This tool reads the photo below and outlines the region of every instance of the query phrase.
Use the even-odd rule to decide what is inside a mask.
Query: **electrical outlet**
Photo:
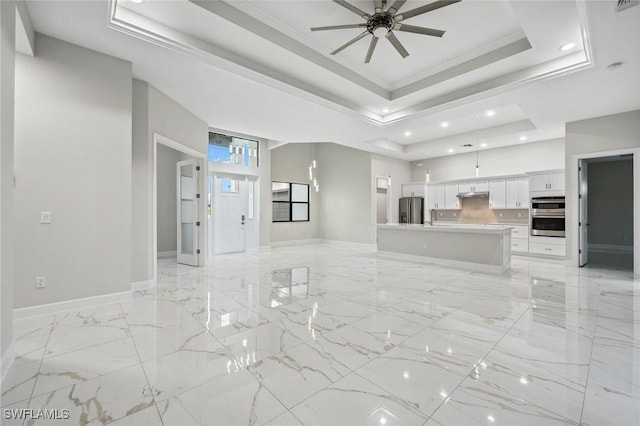
[[[40,277],[36,277],[36,288],[45,288],[46,286],[46,277],[42,276],[38,276]]]

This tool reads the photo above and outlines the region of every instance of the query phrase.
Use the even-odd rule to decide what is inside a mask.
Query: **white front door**
[[[214,181],[214,203],[212,207],[215,225],[214,246],[215,253],[227,253],[240,252],[245,250],[246,228],[247,214],[246,216],[246,183],[244,177],[229,175],[216,175]]]
[[[588,190],[588,164],[586,160],[579,160],[579,266],[584,266],[588,261]]]
[[[194,266],[198,266],[198,227],[199,223],[198,214],[199,199],[197,194],[198,188],[198,183],[197,160],[192,159],[188,160],[177,162],[177,262],[183,264]]]

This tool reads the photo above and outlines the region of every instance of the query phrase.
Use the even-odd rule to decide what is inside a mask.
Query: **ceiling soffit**
[[[347,113],[354,114],[382,127],[393,124],[416,115],[442,110],[470,100],[491,96],[527,84],[557,77],[592,67],[592,58],[585,6],[582,1],[576,0],[576,20],[582,49],[574,53],[518,67],[516,61],[509,67],[504,66],[506,60],[514,60],[524,52],[533,52],[532,44],[523,31],[516,31],[473,52],[460,53],[454,61],[447,61],[429,75],[384,85],[379,80],[355,71],[322,52],[312,48],[246,12],[223,1],[209,1],[187,0],[202,9],[286,50],[297,57],[305,59],[335,78],[354,85],[369,99],[377,98],[381,101],[363,107],[361,100],[353,97],[355,91],[349,91],[351,98],[335,92],[322,85],[272,67],[226,48],[192,36],[181,30],[165,25],[119,5],[117,0],[109,0],[109,27],[163,47],[185,54],[212,65],[333,108],[337,107]],[[390,112],[382,114],[379,105],[389,105]]]

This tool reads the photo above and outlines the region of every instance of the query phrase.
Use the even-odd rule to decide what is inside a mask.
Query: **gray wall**
[[[146,82],[134,80],[133,103],[133,160],[132,164],[133,218],[132,243],[134,248],[132,259],[132,282],[151,280],[153,273],[153,248],[151,244],[153,232],[152,226],[153,208],[152,200],[153,182],[153,132],[157,133],[199,152],[206,156],[208,141],[208,124],[197,117],[180,105]]]
[[[577,263],[578,227],[578,213],[577,190],[578,186],[577,155],[588,155],[599,156],[598,153],[604,153],[609,151],[640,148],[640,110],[627,112],[585,120],[567,123],[566,128],[565,160],[566,178],[566,249],[567,257],[575,266]],[[640,187],[640,162],[634,160],[634,206],[637,214],[639,202],[638,195]],[[640,218],[634,218],[634,238],[636,245],[640,244]],[[639,258],[636,251],[636,267]]]
[[[20,235],[15,244],[15,307],[22,307],[130,290],[131,226],[131,118],[132,72],[130,63],[39,34],[36,38],[36,57],[16,56],[15,151],[15,210],[21,214],[16,215],[15,232]],[[47,276],[47,289],[35,289],[35,276]],[[40,211],[52,212],[52,224],[40,224]]]
[[[592,163],[588,163],[588,220],[589,224],[588,233],[588,244],[601,244],[619,246],[633,246],[633,160],[624,161],[612,161]]]
[[[320,194],[314,191],[312,183],[309,179],[308,167],[312,157],[313,148],[323,144],[295,144],[284,145],[271,150],[271,181],[277,181],[310,184],[310,222],[284,222],[270,223],[271,233],[271,244],[285,241],[313,239],[318,238],[319,226],[322,219],[319,214]],[[268,208],[271,209],[271,188],[269,187],[268,192],[263,193],[270,202]],[[323,183],[320,179],[321,190],[323,190]],[[319,164],[322,170],[323,164]],[[322,180],[322,171],[320,175]]]
[[[478,154],[478,161],[480,168],[480,177],[487,177],[520,174],[531,171],[563,169],[565,145],[563,139],[555,139],[546,141],[523,144],[501,148],[480,150]],[[424,182],[426,171],[430,170],[430,182],[475,178],[476,152],[446,156],[411,162],[411,182]],[[422,163],[422,167],[417,167],[418,163]]]
[[[0,46],[0,271],[0,360],[7,361],[6,365],[0,361],[0,368],[2,372],[6,372],[9,360],[4,359],[11,344],[13,336],[14,278],[14,258],[13,254],[14,234],[13,186],[14,166],[14,110],[15,70],[15,3],[10,1],[0,1],[0,31],[1,35]]]
[[[318,159],[320,191],[320,219],[319,238],[330,240],[335,240],[358,243],[373,244],[375,240],[375,228],[373,224],[373,185],[371,169],[372,159],[371,153],[331,143],[318,144]]]

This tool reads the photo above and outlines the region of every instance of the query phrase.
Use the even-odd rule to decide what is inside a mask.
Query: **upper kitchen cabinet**
[[[445,185],[445,209],[455,209],[459,208],[459,200],[457,196],[459,192],[459,183],[450,183]]]
[[[467,181],[459,183],[459,193],[480,192],[485,192],[489,190],[489,184],[487,180],[480,180],[476,181]]]
[[[441,209],[445,208],[444,184],[431,184],[428,186],[428,190],[427,205],[429,210],[436,209]]]
[[[493,209],[506,208],[506,196],[505,179],[495,179],[488,182],[489,196],[489,207]]]
[[[426,197],[426,184],[402,184],[402,197]]]
[[[565,189],[565,172],[554,172],[552,173],[531,175],[529,179],[530,191],[533,192],[545,192],[564,193]]]
[[[506,208],[529,208],[529,178],[525,177],[520,177],[518,178],[512,178],[506,179]]]

